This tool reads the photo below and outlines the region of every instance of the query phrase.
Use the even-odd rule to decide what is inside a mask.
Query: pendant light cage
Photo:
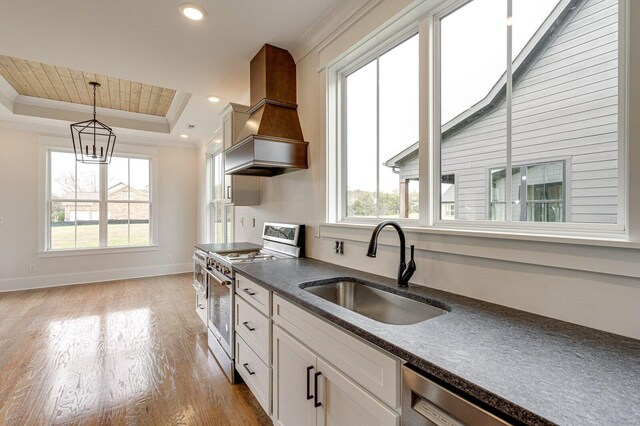
[[[101,122],[96,119],[96,89],[101,85],[96,82],[88,82],[93,88],[93,119],[75,123],[70,125],[72,139],[76,160],[83,163],[96,164],[109,164],[111,160],[116,139],[116,135],[110,127]]]

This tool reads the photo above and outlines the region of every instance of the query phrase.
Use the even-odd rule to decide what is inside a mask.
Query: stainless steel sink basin
[[[386,324],[403,325],[415,324],[445,314],[446,310],[427,303],[415,300],[382,290],[356,281],[345,280],[317,285],[308,282],[303,289],[324,299],[358,313],[369,318]]]

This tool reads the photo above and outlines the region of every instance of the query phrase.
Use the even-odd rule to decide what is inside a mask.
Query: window
[[[344,77],[345,97],[346,147],[346,217],[371,218],[418,218],[418,126],[418,79],[419,75],[418,58],[418,36],[414,35]]]
[[[553,162],[540,164],[512,167],[512,201],[511,216],[513,221],[548,222],[565,222],[564,171],[564,162]],[[506,175],[505,168],[490,170],[490,201],[489,216],[490,220],[506,221]]]
[[[626,230],[626,130],[625,54],[625,3],[618,0],[448,0],[435,9],[423,3],[372,35],[327,67],[328,131],[328,221],[368,223],[385,218],[414,219],[410,224],[458,229],[574,236],[621,237]],[[383,73],[386,58],[397,67],[391,75]],[[389,102],[388,93],[393,93],[400,102]]]
[[[51,150],[48,153],[48,182],[47,205],[48,211],[47,250],[94,248],[122,246],[147,246],[151,244],[150,158],[113,157],[110,165],[84,164],[76,161],[73,153]]]
[[[444,220],[448,220],[455,219],[455,204],[456,200],[455,175],[453,174],[449,174],[447,175],[442,175],[441,180],[441,218]]]
[[[107,195],[108,199],[107,208],[108,225],[107,227],[107,246],[137,246],[150,244],[150,168],[148,159],[140,159],[120,157],[113,157],[107,168]]]
[[[224,174],[224,154],[220,150],[208,157],[208,181],[210,182],[209,199],[209,235],[211,243],[224,243],[233,241],[233,206],[227,198],[227,188],[230,183],[230,177]]]
[[[517,222],[551,222],[609,224],[619,223],[621,157],[618,107],[619,77],[617,0],[544,0],[533,2],[525,0],[471,0],[439,18],[440,141],[439,146],[441,176],[456,173],[456,189],[460,193],[455,218],[468,221]],[[440,219],[449,219],[450,200],[442,193]],[[570,158],[570,168],[563,162],[545,162],[548,157]]]

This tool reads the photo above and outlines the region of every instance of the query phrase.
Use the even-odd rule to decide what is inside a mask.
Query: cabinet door
[[[274,326],[273,331],[273,420],[276,425],[293,426],[316,425],[316,410],[314,406],[313,391],[314,377],[316,361],[316,356],[310,351],[279,328]]]
[[[400,415],[393,411],[370,395],[320,358],[317,359],[317,369],[321,374],[319,378],[319,401],[322,405],[317,412],[319,426],[372,426],[376,425],[383,426],[395,426],[400,424]]]

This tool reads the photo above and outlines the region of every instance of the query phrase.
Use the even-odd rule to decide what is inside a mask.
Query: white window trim
[[[339,93],[339,103],[336,113],[339,117],[339,123],[344,123],[346,116],[346,97],[343,93],[347,86],[347,77],[353,73],[419,33],[419,27],[416,22],[395,32],[383,42],[377,43],[375,49],[369,49],[361,55],[349,56],[345,66],[341,67],[336,73],[335,78],[339,83],[338,87]],[[347,131],[346,126],[339,125],[338,138],[337,159],[339,166],[335,170],[340,174],[337,182],[339,199],[335,208],[335,216],[337,221],[345,223],[378,223],[382,218],[356,217],[350,217],[346,215],[347,207],[347,160],[346,149]],[[418,219],[394,218],[400,223],[413,226],[420,224]],[[379,140],[375,149],[379,150]]]
[[[455,0],[436,7],[436,2],[427,0],[402,12],[383,27],[369,36],[326,66],[327,99],[327,224],[352,226],[376,224],[380,219],[374,218],[345,218],[345,180],[344,130],[342,112],[345,108],[341,82],[345,75],[360,67],[405,36],[418,30],[420,35],[420,66],[428,72],[420,72],[420,110],[435,112],[420,120],[420,217],[419,221],[398,219],[400,224],[443,234],[462,233],[479,236],[495,235],[498,239],[511,235],[515,238],[536,241],[563,241],[568,239],[578,244],[586,243],[591,240],[598,246],[607,241],[614,245],[630,240],[630,215],[627,206],[639,200],[629,200],[627,161],[632,161],[627,140],[629,136],[628,129],[629,103],[626,95],[629,85],[627,64],[629,55],[629,0],[619,0],[619,17],[620,35],[619,40],[619,153],[624,157],[619,166],[618,224],[526,223],[498,223],[491,221],[440,220],[440,164],[434,158],[440,158],[439,145],[439,108],[435,107],[439,98],[439,84],[434,63],[439,56],[437,37],[438,17],[458,7],[468,0]]]
[[[517,234],[570,236],[600,239],[607,238],[614,240],[628,238],[628,231],[626,189],[627,176],[626,171],[626,164],[628,160],[627,145],[627,117],[628,105],[626,97],[627,83],[627,47],[629,34],[627,30],[627,5],[625,0],[619,0],[619,34],[625,35],[619,37],[619,63],[618,94],[619,98],[618,139],[619,166],[618,171],[618,203],[617,224],[550,223],[538,222],[499,222],[487,220],[480,221],[446,220],[439,219],[440,195],[432,185],[430,189],[433,199],[432,211],[433,219],[431,223],[435,228],[469,230]],[[434,118],[430,136],[429,152],[434,159],[441,159],[439,126],[440,82],[439,68],[434,65],[440,56],[439,27],[440,18],[460,7],[471,0],[455,0],[434,11],[429,20],[431,39],[429,49],[433,52],[434,58],[429,65],[427,73],[433,82],[433,96],[430,100],[434,113]],[[431,169],[431,178],[434,183],[440,174],[440,161],[433,161]],[[510,158],[507,166],[511,165]]]
[[[50,181],[49,176],[50,170],[49,155],[50,151],[73,153],[73,149],[69,146],[70,141],[64,138],[44,136],[40,136],[38,150],[38,223],[37,227],[38,239],[38,249],[37,253],[39,257],[50,257],[98,254],[109,254],[158,250],[159,245],[158,228],[158,158],[158,150],[153,148],[122,144],[118,144],[117,156],[124,156],[130,158],[149,159],[151,191],[149,203],[150,207],[150,238],[149,245],[141,246],[125,246],[60,249],[49,249],[49,227],[48,220],[49,202],[48,198]],[[101,184],[106,184],[106,169],[101,167],[100,171],[101,177]],[[99,227],[103,227],[102,220]]]

